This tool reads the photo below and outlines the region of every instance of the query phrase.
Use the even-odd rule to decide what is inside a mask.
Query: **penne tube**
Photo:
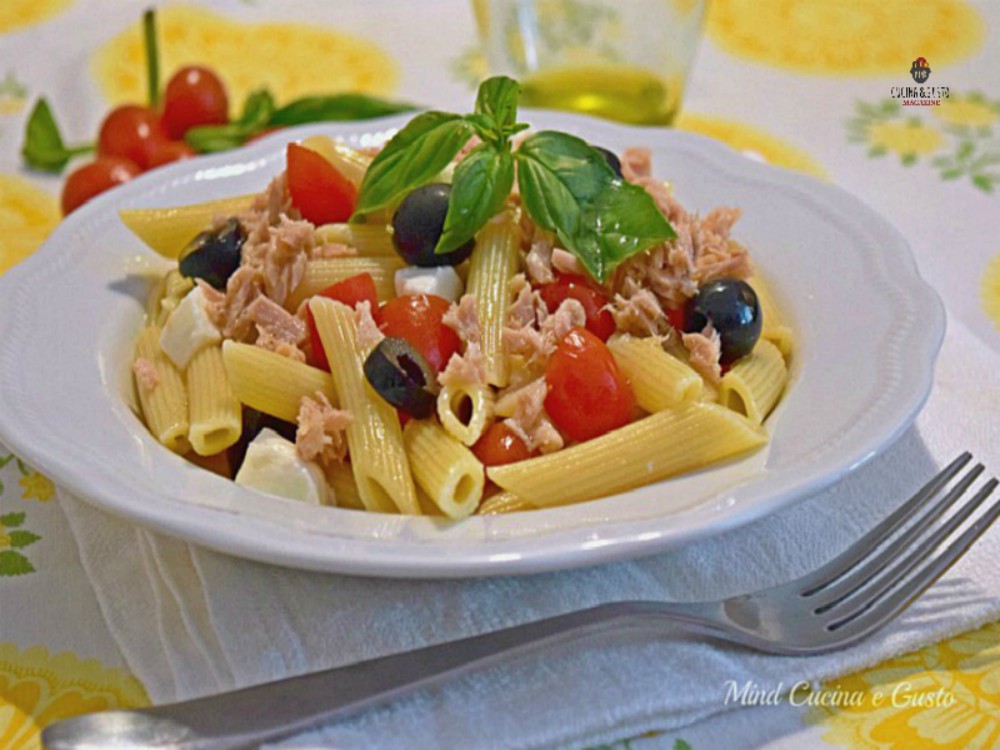
[[[479,507],[476,511],[476,515],[495,515],[526,511],[537,509],[536,508],[510,492],[500,492],[482,501]]]
[[[776,345],[765,339],[760,339],[750,354],[737,361],[722,379],[719,394],[719,403],[744,415],[750,420],[758,424],[762,423],[778,401],[787,381],[787,369],[781,352]]]
[[[388,226],[373,224],[361,224],[331,223],[316,228],[316,238],[319,243],[334,243],[346,245],[355,249],[360,257],[384,257],[398,259],[398,254],[393,244],[392,237]]]
[[[473,445],[483,434],[493,414],[493,391],[487,386],[465,385],[461,386],[447,385],[442,387],[437,399],[437,413],[443,428],[447,433],[467,446]]]
[[[190,205],[164,208],[119,210],[119,216],[124,225],[152,249],[166,258],[177,259],[195,236],[209,228],[216,217],[236,215],[249,208],[257,195],[250,194]]]
[[[696,399],[702,391],[703,381],[700,375],[684,362],[666,352],[656,338],[640,338],[627,335],[613,337],[607,343],[615,360],[630,382],[637,402],[641,408],[651,414],[676,405],[682,401]]]
[[[374,281],[379,300],[384,301],[395,297],[395,272],[406,264],[397,256],[392,258],[386,257],[373,258],[359,257],[349,257],[330,259],[314,260],[307,263],[305,273],[300,283],[286,301],[285,308],[294,311],[305,300],[337,282],[362,273],[370,273]]]
[[[141,331],[137,340],[135,353],[136,367],[145,366],[151,368],[149,375],[153,381],[151,387],[145,384],[145,378],[136,375],[136,384],[143,415],[147,426],[155,438],[168,449],[180,455],[190,450],[189,435],[188,395],[182,374],[159,347],[160,326],[148,326]]]
[[[240,402],[236,397],[229,383],[220,346],[208,346],[196,353],[190,361],[185,372],[189,398],[189,440],[194,451],[203,457],[216,454],[235,444],[240,438],[242,430],[242,411]]]
[[[786,359],[790,356],[794,345],[794,335],[786,319],[781,312],[781,308],[776,303],[770,288],[758,271],[748,282],[756,293],[763,320],[762,324],[761,339],[771,341],[779,350]]]
[[[360,347],[357,338],[357,325],[354,310],[341,303],[315,296],[308,304],[331,368],[331,373],[341,406],[352,414],[353,420],[346,432],[352,468],[362,502],[368,511],[397,512],[419,515],[420,510],[396,410],[374,391],[365,378],[363,364],[372,347]]]
[[[512,213],[508,210],[489,221],[476,237],[476,244],[471,256],[466,293],[475,296],[482,332],[482,351],[486,362],[487,382],[498,387],[508,385],[509,371],[502,339],[502,331],[506,323],[507,312],[513,301],[511,282],[518,270],[520,262],[520,229]]]
[[[414,420],[409,422],[403,432],[403,439],[407,454],[416,482],[432,502],[445,515],[453,519],[465,518],[475,511],[481,500],[485,483],[484,466],[469,449],[460,443],[432,420]]]
[[[601,436],[557,452],[506,465],[488,468],[487,476],[498,485],[539,508],[583,501],[621,492],[744,453],[764,445],[768,436],[762,428],[736,413],[717,405],[686,400],[676,407],[664,410]]]
[[[325,472],[326,478],[335,499],[335,506],[363,511],[365,507],[361,499],[351,466],[346,463],[336,462],[326,468]]]
[[[257,346],[228,340],[222,344],[222,354],[227,376],[236,398],[242,403],[261,412],[292,423],[296,423],[302,398],[306,396],[313,397],[317,390],[323,392],[335,407],[338,402],[333,380],[329,373]]]

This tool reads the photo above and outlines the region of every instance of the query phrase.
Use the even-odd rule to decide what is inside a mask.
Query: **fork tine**
[[[867,558],[859,562],[841,578],[818,593],[812,601],[817,615],[835,606],[885,570],[886,566],[901,556],[917,542],[932,525],[953,507],[964,496],[968,489],[984,470],[981,463],[971,470],[946,494],[929,508],[918,520],[880,549],[869,554]]]
[[[870,552],[900,527],[931,499],[973,458],[970,452],[964,452],[955,459],[906,502],[863,537],[834,559],[803,579],[804,590],[801,596],[810,596],[832,584],[862,560],[869,556]]]
[[[871,595],[864,605],[828,623],[825,628],[833,633],[848,627],[862,634],[869,632],[885,623],[922,593],[958,560],[1000,515],[1000,499],[993,502],[987,509],[968,529],[946,546],[929,554],[935,547],[917,550],[914,554],[920,566],[909,566],[898,575],[894,575],[890,584],[882,587]],[[1000,482],[994,478],[987,482],[967,506],[977,507],[993,492]],[[906,585],[897,586],[914,568],[915,572]],[[893,589],[892,593],[886,596],[887,592]]]

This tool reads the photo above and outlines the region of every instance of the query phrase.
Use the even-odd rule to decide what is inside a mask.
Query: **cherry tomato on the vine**
[[[101,156],[94,161],[79,168],[70,174],[63,187],[61,198],[61,206],[65,216],[98,194],[112,187],[128,181],[141,173],[141,169],[133,162],[125,158],[110,156]]]
[[[498,466],[524,460],[531,457],[532,453],[522,439],[503,422],[496,422],[489,427],[472,447],[472,451],[485,466]]]
[[[359,301],[369,301],[373,318],[377,323],[379,319],[379,311],[376,286],[372,277],[368,272],[347,278],[334,284],[317,293],[321,296],[339,301],[353,308]],[[310,335],[312,362],[316,367],[329,371],[330,367],[310,309],[306,307],[307,318]]]
[[[287,148],[287,175],[289,191],[293,205],[301,212],[303,218],[317,225],[346,221],[353,213],[357,198],[357,188],[319,153],[291,142]]]
[[[630,384],[619,368],[608,348],[598,337],[580,326],[569,331],[559,343],[547,366],[545,375],[548,391],[543,405],[556,427],[571,440],[582,441],[597,437],[630,422],[635,400]]]
[[[403,338],[421,353],[435,372],[442,372],[452,355],[460,351],[461,340],[456,332],[441,321],[450,306],[450,301],[439,296],[422,294],[397,297],[385,303],[379,313],[380,328],[385,335]]]
[[[611,313],[606,307],[610,302],[609,296],[595,284],[584,276],[568,274],[557,274],[555,281],[540,287],[539,292],[550,312],[554,312],[564,299],[570,298],[578,300],[583,305],[586,315],[586,329],[605,342],[616,331],[616,325]]]
[[[100,156],[122,157],[130,160],[142,169],[149,169],[151,154],[160,143],[166,141],[166,137],[157,114],[147,107],[135,105],[123,105],[111,110],[102,122],[98,138],[97,151]]]
[[[203,66],[187,66],[176,71],[165,86],[162,122],[168,136],[175,140],[182,139],[190,128],[203,125],[220,125],[228,122],[228,98],[224,84],[214,72]]]

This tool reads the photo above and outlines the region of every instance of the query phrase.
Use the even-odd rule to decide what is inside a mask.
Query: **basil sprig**
[[[454,172],[451,195],[442,233],[434,253],[449,253],[473,238],[489,219],[503,209],[516,174],[523,207],[536,224],[555,233],[559,239],[593,277],[604,283],[622,260],[677,236],[646,190],[616,177],[602,154],[578,137],[555,131],[543,131],[529,136],[512,153],[511,137],[529,126],[516,120],[520,88],[515,80],[496,76],[481,83],[473,113],[464,116],[436,111],[420,114],[391,139],[370,166],[361,186],[354,221],[371,211],[390,206],[408,192],[432,180],[447,166],[475,133],[483,141],[460,160]]]
[[[86,144],[70,147],[65,144],[48,103],[44,98],[40,98],[35,105],[27,121],[24,141],[21,152],[27,165],[34,169],[56,173],[61,172],[72,157],[94,151],[94,144]]]

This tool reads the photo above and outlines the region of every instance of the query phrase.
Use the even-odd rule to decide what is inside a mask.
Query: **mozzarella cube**
[[[464,290],[462,280],[452,266],[421,267],[409,266],[400,269],[395,272],[394,281],[397,296],[429,294],[440,296],[452,302],[457,302]]]
[[[318,505],[327,501],[329,492],[323,471],[317,464],[305,460],[300,457],[294,444],[279,435],[271,429],[264,428],[248,446],[244,460],[235,478],[236,483],[264,493]]]
[[[181,301],[169,316],[162,330],[159,343],[161,349],[177,367],[183,370],[195,353],[206,346],[219,342],[222,338],[221,333],[208,316],[204,295],[200,287],[194,287]]]

